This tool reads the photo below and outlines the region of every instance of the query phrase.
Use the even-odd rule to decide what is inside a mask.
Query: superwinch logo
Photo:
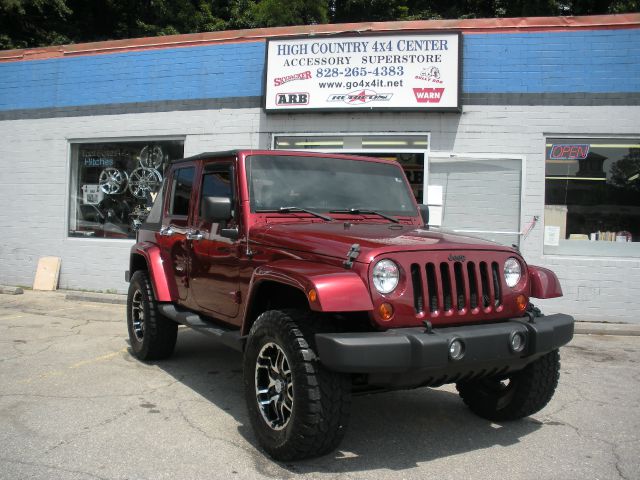
[[[442,97],[445,88],[412,88],[417,102],[420,103],[439,103]]]
[[[280,93],[276,94],[276,105],[279,106],[304,105],[308,105],[310,96],[308,92],[295,92],[293,93]]]
[[[289,82],[294,81],[312,79],[312,74],[310,70],[303,72],[275,78],[273,80],[276,87]]]
[[[362,104],[381,101],[389,101],[393,95],[392,93],[378,93],[372,90],[363,89],[365,90],[359,90],[347,93],[332,94],[328,96],[327,102],[342,102],[353,105],[354,104]]]

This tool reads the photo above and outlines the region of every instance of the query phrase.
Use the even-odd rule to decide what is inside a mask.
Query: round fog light
[[[510,337],[510,347],[513,352],[518,353],[524,350],[525,344],[525,339],[523,333],[519,332],[513,332]]]
[[[455,361],[461,359],[464,355],[464,343],[459,339],[455,339],[450,342],[449,348],[449,355],[450,359]]]

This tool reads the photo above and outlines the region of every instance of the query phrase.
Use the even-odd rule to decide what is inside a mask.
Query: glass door
[[[430,224],[440,226],[459,233],[466,233],[506,245],[519,245],[520,237],[523,162],[523,158],[492,158],[488,156],[455,155],[434,153],[429,157],[428,174],[428,193],[426,202],[430,208]]]

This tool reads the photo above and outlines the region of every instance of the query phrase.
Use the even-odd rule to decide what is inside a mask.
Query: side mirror
[[[227,197],[221,197],[207,196],[202,199],[201,211],[200,213],[203,219],[213,222],[219,222],[229,220],[232,216],[231,198]]]
[[[425,225],[426,226],[428,226],[429,222],[429,209],[428,205],[420,204],[419,203],[419,208],[420,214]]]

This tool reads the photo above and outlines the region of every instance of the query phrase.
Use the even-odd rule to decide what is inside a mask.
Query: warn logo
[[[276,94],[276,105],[280,106],[299,105],[308,105],[310,95],[307,93],[295,92],[297,93],[280,93]]]
[[[444,92],[445,88],[413,88],[414,95],[418,103],[439,103]]]

